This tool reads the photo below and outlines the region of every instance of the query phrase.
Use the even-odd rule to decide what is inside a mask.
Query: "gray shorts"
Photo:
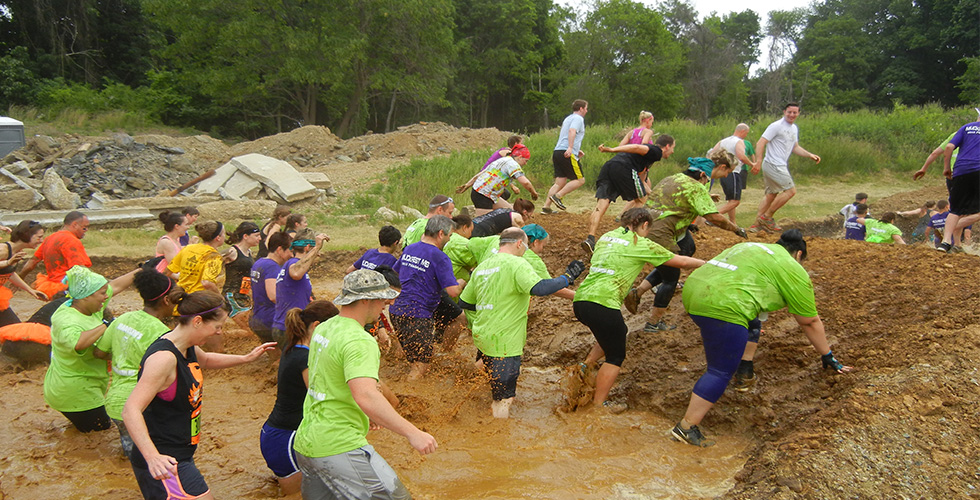
[[[766,194],[777,194],[795,187],[794,183],[787,166],[776,166],[764,160],[761,169],[764,180]]]
[[[330,499],[357,500],[411,500],[411,495],[390,466],[374,449],[370,444],[346,453],[326,457],[312,458],[296,453],[297,463],[303,474],[302,485],[302,496],[304,500],[326,500]]]

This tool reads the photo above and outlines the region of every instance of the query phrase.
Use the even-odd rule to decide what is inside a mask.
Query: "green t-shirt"
[[[681,236],[689,225],[699,216],[718,212],[706,186],[682,173],[678,173],[663,179],[652,188],[648,206],[659,213],[654,224],[666,224],[673,230],[675,237]]]
[[[883,222],[869,218],[865,218],[865,225],[867,229],[866,234],[865,241],[873,243],[894,243],[892,235],[902,235],[902,231],[892,224]]]
[[[590,301],[606,307],[618,310],[637,277],[647,263],[658,266],[673,258],[674,254],[652,241],[624,228],[618,228],[605,234],[597,241],[591,261],[588,275],[576,291],[573,301]]]
[[[951,157],[950,164],[951,170],[954,166],[958,155],[959,147],[953,150]],[[941,149],[945,149],[946,145],[950,142],[957,132],[955,131],[949,135],[943,143],[939,146]],[[939,159],[941,166],[943,162],[942,155],[940,155]]]
[[[745,155],[751,159],[751,156],[755,154],[755,150],[754,147],[749,140],[745,139],[746,140],[743,140],[745,148]]]
[[[364,377],[378,380],[380,353],[377,341],[355,320],[338,315],[317,326],[310,339],[308,364],[309,386],[303,408],[304,417],[297,431],[294,442],[294,449],[305,456],[313,458],[330,456],[348,452],[368,444],[366,437],[369,429],[369,418],[355,402],[348,384],[350,380]]]
[[[82,333],[102,325],[104,307],[94,314],[86,315],[65,303],[60,306],[51,317],[51,360],[45,376],[43,390],[45,402],[54,409],[63,412],[78,412],[90,410],[104,405],[104,399],[109,379],[106,361],[97,358],[93,355],[95,344],[79,352],[74,349]],[[112,295],[110,286],[108,296]]]
[[[474,345],[485,355],[493,357],[510,357],[522,355],[527,333],[527,315],[530,299],[530,291],[540,280],[528,261],[517,256],[505,253],[497,253],[483,261],[474,269],[472,279],[463,290],[460,299],[474,305],[479,313],[473,320],[472,333]]]
[[[790,313],[805,317],[817,317],[813,287],[809,277],[803,267],[780,245],[749,242],[738,244],[724,251],[690,274],[686,280],[683,290],[683,303],[688,314],[712,318],[748,327],[748,322],[763,312],[771,312],[787,307]]]
[[[105,397],[106,411],[111,418],[121,420],[123,406],[137,383],[137,375],[143,355],[151,344],[170,329],[157,318],[140,310],[126,313],[116,318],[96,344],[99,349],[112,355],[112,370],[111,383]]]
[[[499,250],[500,235],[492,235],[494,236],[471,238],[468,243],[468,248],[473,256],[477,264],[497,254]],[[550,279],[551,277],[542,259],[538,255],[528,248],[522,257],[529,262],[536,273],[541,279]]]
[[[458,279],[463,279],[468,281],[470,278],[470,272],[478,263],[469,248],[469,240],[458,233],[453,233],[443,249],[443,251],[450,259],[452,263],[454,276]]]
[[[402,248],[409,246],[411,244],[419,242],[424,235],[425,228],[429,220],[425,218],[421,218],[414,221],[404,232],[402,240]]]

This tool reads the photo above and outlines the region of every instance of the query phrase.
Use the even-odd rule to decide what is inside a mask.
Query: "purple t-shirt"
[[[858,215],[848,218],[844,225],[845,231],[845,239],[864,241],[866,233],[866,226],[863,224],[857,221]]]
[[[398,259],[393,255],[389,253],[384,253],[380,252],[376,249],[370,249],[363,254],[354,264],[355,269],[375,269],[379,266],[384,265],[394,268],[395,265]]]
[[[458,284],[452,272],[452,264],[448,256],[435,246],[424,242],[417,242],[406,247],[394,268],[398,272],[402,287],[401,292],[390,307],[389,312],[396,315],[418,318],[430,318],[441,299],[441,291],[446,288]]]
[[[281,268],[275,261],[269,258],[261,258],[254,263],[250,272],[250,278],[252,282],[252,290],[253,306],[252,317],[271,328],[273,322],[275,307],[275,303],[270,300],[266,292],[265,281],[269,279],[276,279]]]
[[[294,307],[303,309],[310,303],[312,295],[312,285],[308,273],[298,280],[294,280],[288,276],[289,268],[301,259],[293,257],[285,262],[276,279],[276,293],[277,299],[272,327],[280,330],[285,331],[285,317],[287,312]]]
[[[959,150],[953,170],[954,177],[973,172],[980,171],[980,122],[973,122],[965,125],[958,130],[949,142],[958,148]]]
[[[499,159],[503,157],[500,153],[501,150],[497,150],[491,155],[485,164],[481,169],[481,172],[487,168],[490,164]]]

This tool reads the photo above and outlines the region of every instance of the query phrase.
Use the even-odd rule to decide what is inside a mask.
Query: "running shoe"
[[[947,243],[943,242],[938,245],[934,248],[938,251],[946,253],[950,253],[951,249],[951,245]]]
[[[682,429],[679,422],[671,431],[671,435],[675,440],[685,442],[691,445],[699,447],[709,447],[714,445],[715,441],[706,439],[696,424],[687,430]]]
[[[588,235],[586,239],[581,244],[582,249],[588,254],[590,255],[594,252],[596,241],[594,235]]]
[[[541,214],[545,215],[552,214],[554,213],[553,209],[552,209],[549,207],[542,207]]]
[[[656,323],[646,322],[643,331],[648,333],[652,333],[664,331],[668,331],[676,329],[678,327],[675,325],[669,325],[662,319]]]
[[[615,403],[608,400],[602,403],[602,407],[610,413],[613,414],[618,414],[622,413],[628,409],[628,405],[624,403]]]
[[[561,198],[556,195],[551,195],[549,198],[555,206],[561,210],[566,210],[566,206],[563,202]]]
[[[765,231],[764,227],[760,226],[757,220],[757,224],[753,224],[749,227],[748,231],[752,233],[757,233],[760,231]]]
[[[963,253],[965,252],[961,246],[952,246],[949,251],[948,253],[956,254]]]
[[[752,374],[745,374],[736,372],[732,388],[738,392],[747,392],[756,384],[757,378],[754,373]]]
[[[762,227],[772,232],[777,232],[782,231],[782,228],[778,226],[775,222],[773,218],[764,215],[757,218],[757,223],[761,223]]]
[[[636,314],[638,310],[638,307],[640,300],[637,289],[633,287],[628,293],[624,300],[624,305],[628,311],[632,314]]]

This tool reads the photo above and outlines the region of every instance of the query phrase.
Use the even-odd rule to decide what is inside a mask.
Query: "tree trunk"
[[[390,102],[389,109],[386,120],[385,129],[385,133],[391,132],[392,122],[395,110],[397,97],[398,92],[393,90]]]
[[[351,128],[351,124],[353,120],[359,112],[361,102],[366,91],[366,79],[363,73],[358,66],[356,73],[356,83],[355,88],[349,98],[347,108],[337,128],[337,135],[343,138],[347,136]]]

